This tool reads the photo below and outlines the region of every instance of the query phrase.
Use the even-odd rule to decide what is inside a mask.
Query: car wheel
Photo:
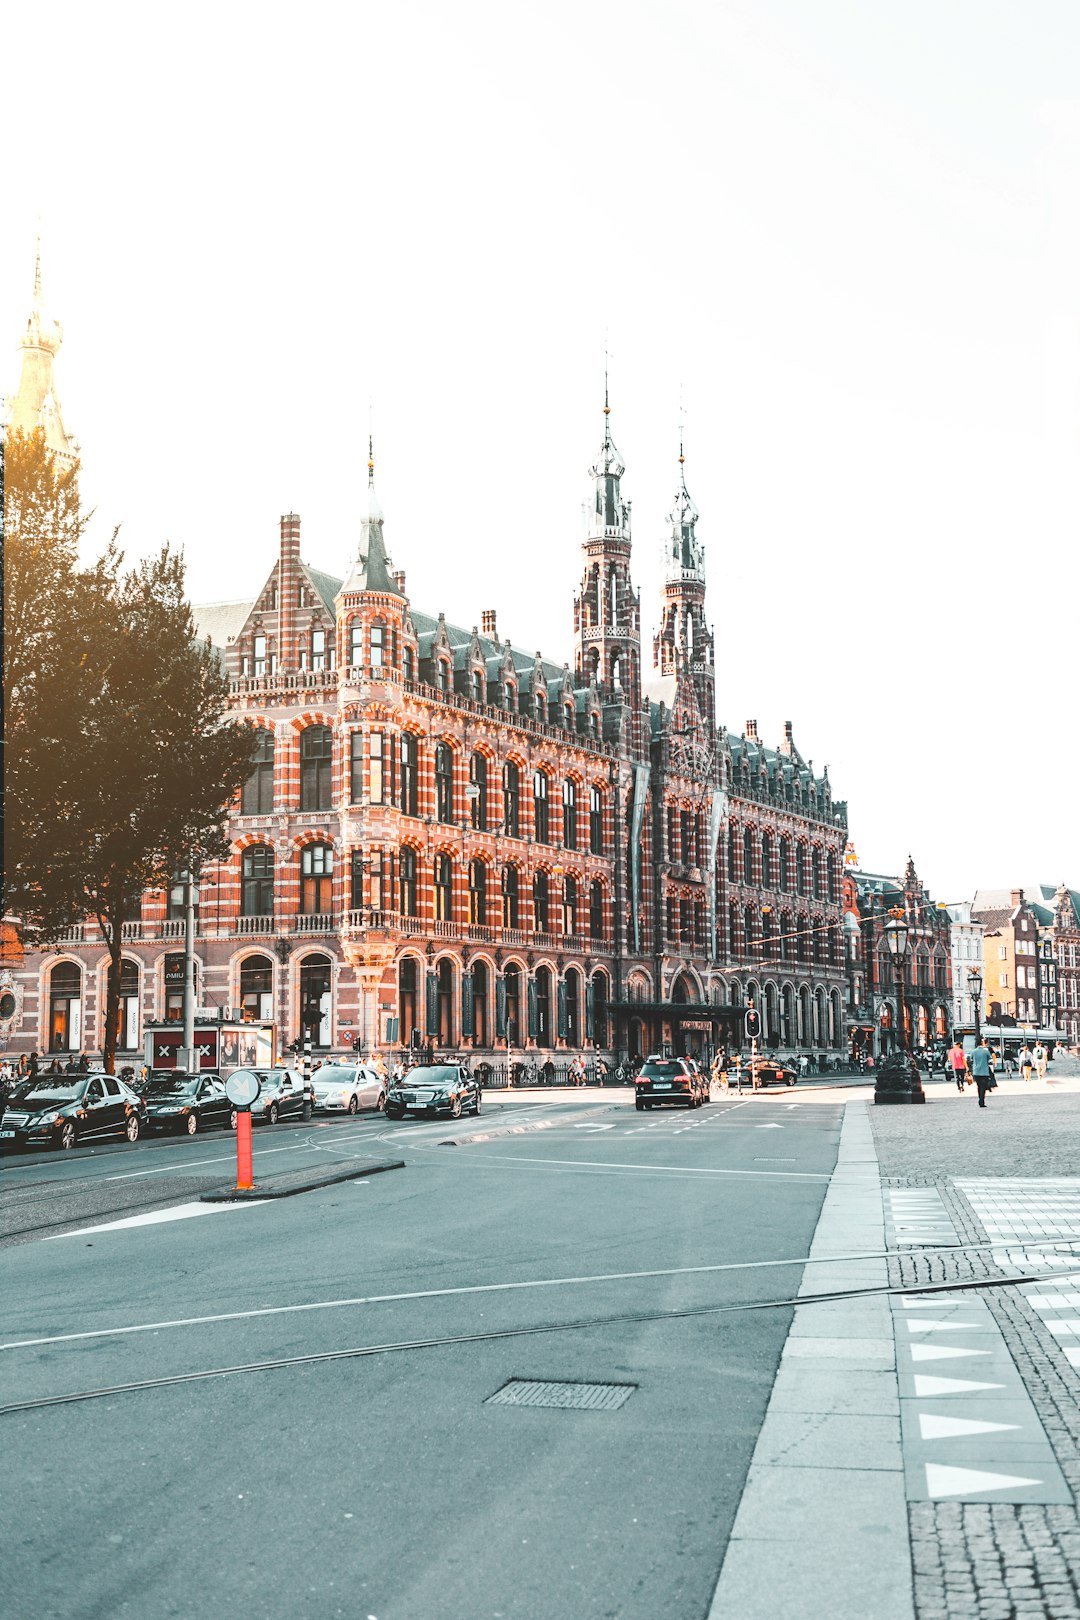
[[[461,1118],[462,1108],[460,1097],[455,1096],[451,1103],[450,1110],[450,1117],[456,1120]]]
[[[481,1110],[481,1094],[478,1090],[475,1096],[473,1112],[476,1117],[479,1117]]]
[[[404,1116],[404,1108],[399,1106],[388,1103],[386,1107],[386,1118],[394,1120],[401,1120]]]
[[[130,1143],[134,1143],[138,1141],[141,1133],[141,1126],[140,1121],[137,1115],[132,1114],[128,1116],[126,1123],[125,1134],[127,1139]]]
[[[385,1111],[386,1107],[386,1093],[384,1092],[379,1095],[376,1106],[376,1111]]]
[[[187,1135],[193,1136],[197,1133],[199,1126],[198,1115],[194,1112],[187,1115],[184,1126]]]
[[[75,1147],[77,1139],[77,1133],[76,1128],[70,1120],[63,1124],[59,1134],[59,1145],[64,1150],[69,1150]]]
[[[312,1104],[309,1100],[305,1100],[302,1110],[302,1117],[305,1122],[309,1121],[312,1117],[314,1109]]]
[[[635,1099],[635,1109],[640,1112],[645,1110],[645,1103],[639,1099]]]
[[[350,1098],[348,1106],[348,1112],[352,1115],[356,1115],[358,1106],[356,1095],[354,1093]]]
[[[267,1119],[270,1124],[276,1124],[278,1120],[278,1107],[276,1103],[271,1103],[267,1110]]]
[[[789,1087],[795,1086],[796,1082],[795,1077],[791,1077],[793,1078],[788,1079],[787,1083]]]

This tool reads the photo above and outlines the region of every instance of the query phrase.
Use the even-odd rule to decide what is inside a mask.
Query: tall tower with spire
[[[47,447],[59,458],[70,463],[77,458],[77,446],[66,430],[54,380],[54,361],[63,340],[60,323],[46,316],[42,292],[40,242],[36,256],[32,307],[20,341],[21,355],[21,373],[17,393],[7,401],[9,428],[29,433],[44,427]]]
[[[621,493],[621,479],[626,469],[611,437],[607,382],[605,377],[604,439],[590,474],[595,490],[583,545],[584,570],[581,588],[574,601],[576,671],[580,683],[595,679],[604,692],[605,702],[628,708],[634,716],[640,715],[641,695],[640,597],[633,587],[630,574],[631,534],[631,506]]]
[[[337,659],[339,670],[364,669],[381,674],[392,664],[392,649],[397,649],[406,603],[400,577],[392,574],[383,536],[384,517],[374,488],[374,461],[372,443],[369,436],[367,512],[362,521],[358,549],[350,570],[335,599],[337,627]]]
[[[684,447],[680,441],[678,486],[669,520],[672,530],[664,546],[665,567],[661,627],[654,639],[654,664],[662,675],[674,674],[681,667],[688,671],[696,688],[703,715],[711,728],[715,723],[715,676],[714,639],[705,619],[705,590],[704,549],[695,531],[699,512],[686,487]]]

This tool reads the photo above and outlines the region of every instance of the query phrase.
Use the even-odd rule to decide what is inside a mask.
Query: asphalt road
[[[198,1190],[228,1178],[233,1144],[227,1135],[4,1165],[0,1209],[10,1231],[0,1253],[4,1405],[91,1393],[93,1398],[5,1412],[0,1422],[6,1477],[5,1612],[20,1617],[192,1616],[238,1610],[255,1617],[462,1620],[695,1617],[706,1614],[790,1319],[789,1308],[678,1315],[794,1295],[836,1153],[840,1107],[788,1091],[727,1098],[692,1113],[635,1113],[631,1094],[585,1091],[568,1096],[488,1100],[480,1123],[337,1121],[255,1132],[256,1174],[390,1152],[405,1169],[280,1201],[231,1206],[198,1204]],[[633,1386],[617,1411],[491,1404],[511,1379]],[[160,1384],[98,1396],[95,1391],[154,1380]]]

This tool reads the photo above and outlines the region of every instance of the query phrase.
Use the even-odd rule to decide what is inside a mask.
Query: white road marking
[[[979,1391],[1000,1390],[1005,1388],[1004,1384],[955,1379],[942,1376],[914,1375],[914,1391],[916,1398],[923,1399],[942,1396],[949,1396]]]
[[[174,1163],[134,1172],[129,1172],[103,1177],[107,1181],[135,1178],[221,1163],[234,1163],[237,1155],[233,1152],[228,1154],[200,1161],[190,1161],[180,1164]],[[303,1151],[317,1151],[314,1146],[305,1142],[274,1148],[259,1148],[254,1150],[256,1159],[276,1153]]]
[[[910,1347],[911,1360],[921,1362],[989,1355],[991,1351],[984,1349],[972,1349],[955,1346],[917,1344]]]
[[[43,1241],[54,1241],[91,1234],[163,1223],[227,1211],[260,1206],[268,1200],[246,1200],[235,1203],[205,1204],[200,1202],[178,1205],[168,1209],[148,1212],[138,1215],[58,1234],[51,1234]]]
[[[959,1418],[919,1413],[920,1437],[927,1440],[967,1436],[1020,1429],[1020,1425]]]
[[[932,1500],[1014,1488],[1039,1485],[1043,1482],[1037,1479],[927,1463],[925,1467],[928,1493]]]
[[[562,1160],[523,1155],[513,1156],[487,1154],[473,1159],[454,1162],[478,1164],[497,1162],[518,1163],[525,1162],[575,1169],[596,1169],[604,1171],[623,1170],[678,1175],[762,1178],[779,1177],[786,1179],[829,1181],[832,1177],[826,1173],[796,1172],[763,1172],[743,1170],[680,1166],[657,1165],[596,1161]]]

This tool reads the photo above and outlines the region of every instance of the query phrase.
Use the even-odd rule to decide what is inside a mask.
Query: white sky
[[[46,303],[66,328],[57,383],[103,543],[116,521],[133,556],[169,538],[185,546],[193,600],[253,596],[276,556],[279,513],[299,511],[305,559],[343,575],[358,537],[370,414],[388,543],[417,606],[469,626],[494,606],[502,633],[557,660],[569,656],[587,468],[600,441],[604,342],[610,345],[613,436],[625,459],[649,657],[659,592],[659,549],[675,483],[680,390],[686,412],[687,482],[699,508],[719,651],[718,714],[736,732],[753,716],[770,742],[791,718],[797,743],[849,801],[852,835],[864,867],[900,871],[909,851],[940,901],[1032,879],[1077,884],[1076,538],[1080,504],[1080,14],[1074,0],[545,0],[541,3],[196,4],[180,9],[103,3],[12,9],[4,25],[5,250],[0,259],[0,331],[11,335],[3,391],[14,389],[40,220]]]

